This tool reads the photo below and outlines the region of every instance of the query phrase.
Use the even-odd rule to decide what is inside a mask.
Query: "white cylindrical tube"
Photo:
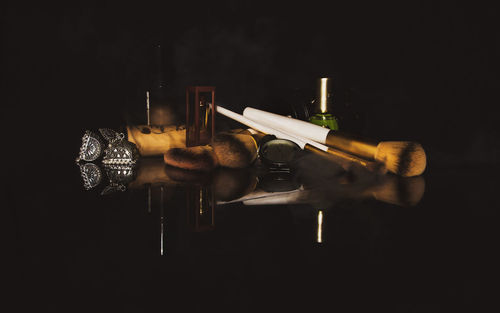
[[[307,122],[289,117],[284,116],[264,111],[249,107],[246,107],[243,113],[243,116],[253,121],[257,121],[264,126],[273,127],[287,133],[299,136],[322,143],[326,143],[326,138],[330,130],[331,129],[326,128]]]
[[[281,131],[277,129],[267,126],[245,117],[241,115],[226,109],[218,105],[216,108],[216,111],[221,114],[245,125],[263,133],[275,135],[278,138],[282,139],[286,139],[294,142],[302,149],[304,149],[305,145],[308,144],[317,148],[323,151],[327,151],[328,149],[326,146],[301,137],[297,135],[288,134]]]

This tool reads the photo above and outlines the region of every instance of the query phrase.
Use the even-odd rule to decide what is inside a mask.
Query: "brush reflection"
[[[225,204],[237,202],[241,202],[245,205],[257,206],[258,205],[280,205],[303,204],[309,203],[314,206],[326,207],[333,206],[337,203],[346,200],[355,200],[360,201],[371,199],[400,206],[414,206],[418,204],[424,195],[425,187],[425,180],[422,176],[407,178],[398,177],[394,175],[386,175],[373,182],[372,184],[360,186],[353,183],[339,183],[332,186],[318,186],[310,187],[304,184],[293,190],[287,191],[271,192],[262,190],[258,184],[256,189],[242,197],[229,201],[218,201],[218,204]],[[282,184],[280,181],[276,184]]]
[[[133,173],[116,169],[105,171],[111,183],[116,183],[121,176],[120,183],[131,192],[137,191],[144,192],[144,204],[145,210],[156,222],[160,248],[160,255],[167,255],[171,248],[173,238],[179,238],[179,233],[184,234],[184,241],[193,239],[189,234],[212,232],[215,228],[216,211],[234,207],[235,202],[247,207],[265,207],[287,206],[295,217],[297,210],[313,213],[315,238],[314,242],[324,245],[328,223],[335,226],[328,217],[338,206],[355,206],[359,202],[374,201],[400,206],[416,206],[422,198],[425,190],[425,182],[423,177],[404,178],[390,174],[384,175],[368,171],[364,168],[354,166],[347,170],[331,162],[319,163],[323,159],[307,155],[295,164],[294,170],[286,173],[275,173],[259,168],[235,169],[219,168],[209,173],[192,171],[166,166],[162,159],[146,158],[141,159]],[[229,222],[223,219],[218,225]],[[179,198],[185,199],[179,202]]]
[[[166,166],[161,159],[142,159],[138,166],[135,179],[127,187],[133,189],[158,186],[172,187],[177,186],[183,187],[200,201],[206,196],[220,205],[237,202],[241,202],[246,205],[279,205],[308,203],[316,207],[329,207],[340,201],[347,199],[356,200],[374,199],[383,202],[400,206],[414,206],[422,199],[425,189],[425,179],[421,176],[406,178],[390,174],[381,175],[368,171],[361,167],[354,167],[347,171],[331,162],[317,163],[323,160],[313,155],[308,155],[298,163],[297,169],[293,174],[281,175],[274,173],[267,173],[258,177],[257,173],[251,169],[237,169],[219,168],[211,173],[207,173],[192,171]],[[195,192],[193,185],[199,188]]]
[[[186,195],[187,223],[192,231],[199,232],[215,229],[215,207],[216,207],[213,188],[210,186],[197,185],[187,186]]]
[[[100,185],[104,176],[108,177],[108,185],[101,191],[101,195],[107,195],[117,191],[125,191],[128,184],[134,180],[136,172],[135,171],[135,166],[122,164],[106,164],[99,166],[93,163],[78,164],[84,187],[87,191],[93,189]]]

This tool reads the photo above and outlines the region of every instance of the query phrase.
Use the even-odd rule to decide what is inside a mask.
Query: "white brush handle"
[[[327,151],[328,147],[308,139],[306,139],[296,135],[292,135],[271,127],[271,126],[262,124],[231,111],[224,108],[218,105],[216,107],[216,111],[221,114],[256,130],[263,133],[267,134],[271,134],[281,139],[286,139],[294,142],[302,149],[304,149],[305,145],[308,144],[317,148],[323,151]]]
[[[319,126],[311,123],[288,117],[264,111],[249,107],[246,107],[243,113],[243,116],[254,121],[259,121],[262,125],[274,127],[290,134],[300,136],[321,143],[326,143],[326,139],[330,129]]]

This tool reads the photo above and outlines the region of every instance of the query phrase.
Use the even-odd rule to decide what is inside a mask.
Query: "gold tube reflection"
[[[203,215],[204,211],[203,212],[204,207],[203,200],[204,199],[203,196],[203,191],[200,187],[199,196],[199,214],[202,215]]]
[[[322,243],[322,231],[323,217],[323,213],[321,209],[320,211],[319,209],[317,218],[318,220],[317,237],[317,243]]]

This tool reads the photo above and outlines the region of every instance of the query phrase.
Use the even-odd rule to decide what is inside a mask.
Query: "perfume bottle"
[[[333,87],[332,78],[325,77],[318,79],[317,84],[317,94],[315,98],[312,102],[313,110],[314,114],[309,118],[309,121],[314,124],[334,130],[338,130],[339,128],[337,118],[332,114],[331,110],[333,99]]]

